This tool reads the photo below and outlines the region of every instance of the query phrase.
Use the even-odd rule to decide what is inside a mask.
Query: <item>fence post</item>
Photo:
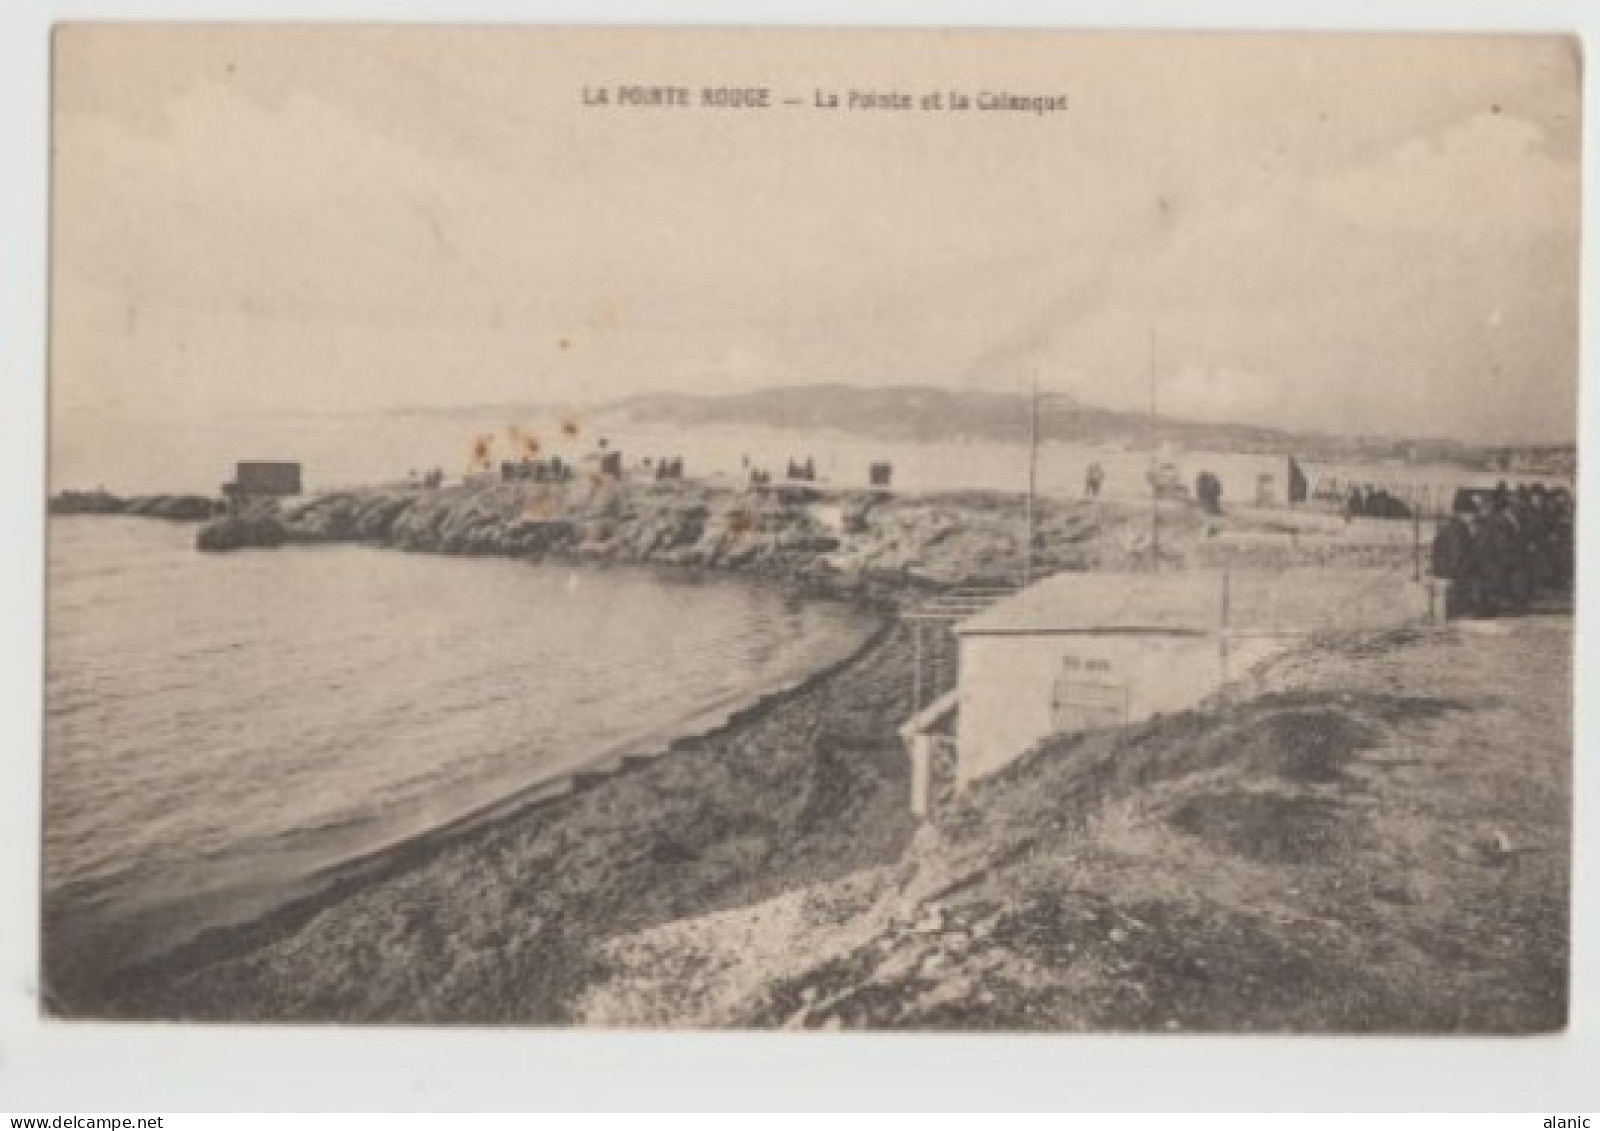
[[[912,714],[920,712],[922,705],[922,622],[914,619],[913,623],[914,649],[913,693]]]
[[[912,786],[911,809],[914,816],[921,818],[928,816],[931,806],[933,736],[925,733],[918,733],[912,736],[911,745],[912,771]]]

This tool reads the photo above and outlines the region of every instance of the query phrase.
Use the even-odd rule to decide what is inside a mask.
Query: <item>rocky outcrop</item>
[[[303,543],[361,543],[434,553],[507,556],[603,563],[638,563],[745,571],[803,579],[834,591],[870,589],[881,584],[934,586],[1015,577],[1021,553],[1021,503],[1013,496],[977,494],[942,497],[899,498],[867,493],[778,488],[758,491],[705,482],[601,479],[556,484],[481,482],[441,489],[378,489],[337,492],[279,503],[262,503],[247,515],[219,519],[203,530],[199,548],[213,551]],[[1040,508],[1055,526],[1075,534],[1043,551],[1055,568],[1085,568],[1092,564],[1094,513],[1074,502]]]
[[[66,492],[49,501],[52,514],[130,514],[186,520],[213,519],[197,540],[200,550],[223,551],[301,543],[359,543],[423,552],[734,570],[795,579],[834,594],[867,594],[1014,582],[1020,577],[1025,537],[1023,497],[986,491],[920,495],[783,485],[757,490],[723,481],[586,478],[562,483],[476,481],[444,488],[378,487],[251,504],[244,513],[214,518],[219,504],[200,496],[166,495],[123,499],[103,492]],[[1165,566],[1391,565],[1409,560],[1407,545],[1365,541],[1345,524],[1284,526],[1270,516],[1204,518],[1190,508],[1170,508],[1161,516],[1160,551]],[[1144,568],[1152,555],[1150,511],[1144,505],[1040,497],[1034,504],[1034,576],[1070,570]]]
[[[285,528],[273,518],[264,516],[226,516],[202,527],[197,538],[197,548],[209,552],[223,552],[251,548],[274,548],[289,540]]]
[[[66,491],[53,496],[48,502],[48,512],[53,515],[125,515],[191,522],[213,519],[222,507],[219,501],[208,497],[190,494],[138,496],[123,498],[102,490],[89,491]]]

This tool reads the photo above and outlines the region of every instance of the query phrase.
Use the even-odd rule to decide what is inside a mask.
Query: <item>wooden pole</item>
[[[1038,374],[1035,370],[1032,380],[1030,404],[1029,455],[1028,484],[1025,509],[1025,541],[1023,551],[1023,587],[1031,584],[1033,568],[1033,556],[1035,525],[1035,505],[1038,433]]]
[[[1152,434],[1150,487],[1151,491],[1151,568],[1153,573],[1159,569],[1159,480],[1157,472],[1157,446]],[[1151,426],[1154,430],[1157,414],[1156,379],[1156,344],[1154,327],[1149,330],[1149,386]]]
[[[912,797],[911,806],[914,817],[927,817],[931,807],[931,764],[933,749],[933,738],[929,735],[916,733],[911,740],[912,762]]]
[[[1414,581],[1420,582],[1422,574],[1421,527],[1421,511],[1420,500],[1415,500],[1412,505],[1414,533]]]
[[[913,697],[912,714],[920,713],[922,702],[922,624],[920,620],[913,621],[914,649]]]
[[[1224,570],[1222,576],[1220,622],[1220,650],[1222,691],[1223,701],[1226,702],[1226,686],[1229,679],[1230,641],[1228,632],[1230,596],[1230,571]]]

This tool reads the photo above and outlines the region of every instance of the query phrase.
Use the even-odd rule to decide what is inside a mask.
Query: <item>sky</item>
[[[719,393],[817,381],[1024,390],[1036,373],[1043,388],[1111,408],[1147,408],[1153,382],[1162,413],[1343,432],[1570,443],[1575,438],[1581,60],[1575,39],[1528,36],[1113,35],[1054,32],[688,31],[68,25],[56,33],[54,75],[51,383],[56,428],[90,414],[198,422],[238,414],[514,403],[597,403],[659,389]],[[1065,113],[831,111],[813,108],[814,91],[1065,93]],[[761,85],[806,104],[759,110],[585,106],[584,90],[621,84]]]

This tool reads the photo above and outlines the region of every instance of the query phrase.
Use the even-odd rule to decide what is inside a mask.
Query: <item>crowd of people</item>
[[[573,478],[574,468],[557,456],[542,460],[526,457],[516,461],[502,461],[500,466],[501,476],[504,481],[563,482]]]
[[[1410,519],[1413,514],[1411,506],[1404,500],[1383,487],[1363,486],[1352,485],[1345,501],[1345,518],[1367,517],[1390,519]]]
[[[1547,488],[1542,484],[1523,484],[1513,490],[1503,482],[1489,490],[1465,489],[1457,493],[1449,519],[1440,527],[1431,548],[1432,575],[1454,582],[1450,604],[1467,614],[1484,615],[1522,611],[1539,595],[1571,593],[1574,566],[1573,499],[1566,487]]]
[[[661,457],[653,462],[653,472],[655,480],[680,480],[684,478],[684,461],[682,457]],[[646,457],[644,464],[647,469],[652,467],[652,460]]]

